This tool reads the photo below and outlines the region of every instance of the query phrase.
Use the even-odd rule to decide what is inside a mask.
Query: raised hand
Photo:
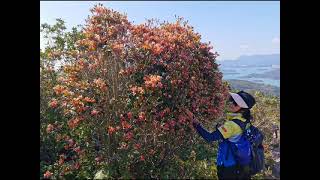
[[[195,118],[193,113],[188,109],[184,109],[185,112],[188,118],[188,119],[192,120],[192,123],[196,125],[199,124],[199,121]]]

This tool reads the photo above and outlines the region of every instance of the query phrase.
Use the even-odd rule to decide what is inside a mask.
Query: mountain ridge
[[[280,54],[269,54],[265,55],[243,55],[234,60],[217,60],[217,63],[222,65],[220,66],[229,66],[233,67],[238,66],[265,66],[280,65]]]

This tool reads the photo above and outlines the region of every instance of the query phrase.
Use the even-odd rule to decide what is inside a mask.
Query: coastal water
[[[223,74],[223,79],[227,80],[230,79],[234,79],[245,80],[257,83],[261,83],[275,86],[280,87],[280,79],[274,79],[270,77],[267,76],[263,77],[245,77],[254,74],[262,74],[276,70],[280,70],[279,67],[275,66],[275,67],[270,66],[254,67],[246,66],[230,67],[220,66],[219,68],[220,70]]]

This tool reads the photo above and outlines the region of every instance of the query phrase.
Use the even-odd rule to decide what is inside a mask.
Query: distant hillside
[[[225,81],[229,82],[232,89],[242,90],[250,92],[255,91],[259,91],[263,93],[268,95],[272,95],[280,97],[280,88],[275,86],[267,85],[259,83],[254,83],[249,81],[241,80],[237,80],[233,79],[231,80],[227,80]]]
[[[272,54],[268,55],[253,55],[249,56],[247,55],[241,56],[235,60],[220,60],[216,62],[222,65],[221,66],[231,67],[240,66],[265,66],[280,65],[280,54]]]
[[[258,74],[254,73],[244,76],[240,77],[243,78],[263,78],[276,80],[280,80],[280,69],[274,69],[274,70],[266,72],[262,74]]]

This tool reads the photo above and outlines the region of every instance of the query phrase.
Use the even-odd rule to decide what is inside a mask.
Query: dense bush
[[[45,99],[41,99],[44,107],[51,107],[44,114],[51,113],[54,119],[46,118],[46,122],[42,124],[46,131],[41,134],[47,138],[43,147],[55,147],[48,167],[46,176],[62,177],[80,177],[92,178],[95,172],[102,169],[110,177],[120,178],[137,177],[169,177],[173,175],[171,171],[182,172],[173,177],[189,176],[193,163],[189,169],[179,163],[179,159],[188,160],[192,150],[201,145],[194,138],[191,126],[182,112],[181,108],[189,108],[195,113],[201,115],[203,123],[210,122],[222,114],[227,89],[221,80],[221,74],[218,70],[215,61],[217,54],[211,52],[212,47],[207,44],[200,42],[200,35],[194,32],[192,27],[180,18],[174,23],[161,23],[151,20],[141,25],[132,25],[124,15],[99,5],[94,7],[85,27],[79,32],[74,31],[72,36],[67,43],[62,20],[55,26],[43,25],[43,33],[55,33],[55,46],[46,49],[42,58],[44,62],[60,61],[63,66],[60,71],[55,72],[52,64],[46,67],[55,77],[51,79],[51,84],[43,84],[42,89],[46,89]],[[49,72],[45,72],[43,76],[47,76]]]
[[[222,82],[222,76],[215,62],[217,54],[212,52],[212,48],[209,44],[200,42],[200,35],[194,32],[192,27],[180,17],[173,23],[166,22],[162,23],[150,19],[146,24],[135,25],[128,21],[126,16],[117,12],[98,5],[93,8],[85,26],[81,29],[73,28],[71,32],[67,32],[63,21],[59,20],[55,25],[45,24],[41,26],[41,31],[50,42],[41,53],[41,64],[40,71],[41,81],[40,88],[41,92],[40,99],[41,145],[40,154],[41,178],[156,178],[216,178],[216,170],[214,164],[216,145],[208,144],[195,134],[190,124],[180,109],[189,108],[207,128],[212,130],[213,124],[219,122],[224,111],[224,104],[228,91],[226,84]],[[256,109],[257,114],[262,113],[261,109]]]

